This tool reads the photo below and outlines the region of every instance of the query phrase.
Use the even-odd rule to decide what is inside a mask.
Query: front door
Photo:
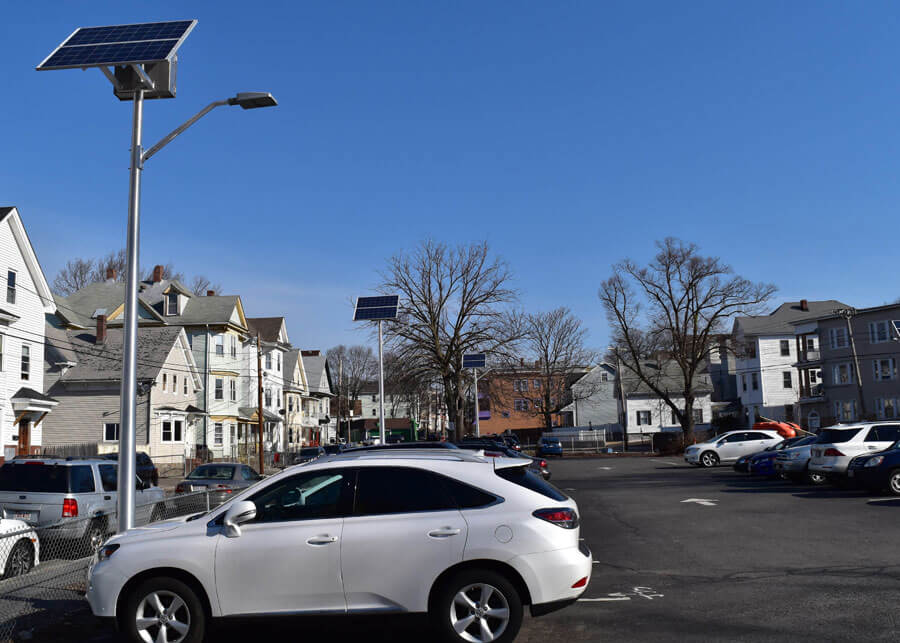
[[[319,470],[300,473],[268,486],[249,497],[257,506],[257,517],[241,526],[241,536],[230,538],[221,533],[217,537],[215,564],[216,587],[223,615],[278,613],[330,613],[346,611],[341,571],[341,551],[343,520],[352,501],[352,472],[341,469]]]
[[[31,422],[27,420],[23,420],[19,422],[17,453],[17,455],[30,455],[31,439]]]
[[[354,514],[345,520],[342,542],[342,572],[349,611],[368,611],[375,610],[421,612],[426,611],[429,592],[437,576],[446,569],[462,560],[467,536],[467,525],[455,502],[449,497],[440,476],[421,469],[396,467],[371,466],[359,468]]]

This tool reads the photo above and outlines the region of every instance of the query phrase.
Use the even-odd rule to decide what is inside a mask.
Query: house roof
[[[53,295],[28,234],[18,210],[15,206],[0,207],[0,223],[8,224],[20,254],[33,283],[35,293],[39,298],[46,313],[53,312],[56,307]]]
[[[831,314],[834,309],[847,307],[848,305],[836,300],[823,300],[821,301],[808,301],[807,310],[801,309],[801,302],[786,302],[767,315],[743,317],[736,317],[734,324],[734,331],[740,330],[745,335],[757,336],[762,335],[794,335],[794,330],[792,322]]]
[[[684,378],[677,364],[673,362],[668,362],[661,364],[657,362],[642,362],[641,367],[645,374],[653,374],[651,378],[658,389],[676,394],[683,390]],[[627,366],[623,365],[618,380],[623,391],[627,395],[655,395],[650,386],[630,370]],[[696,393],[713,392],[713,387],[706,368],[701,366],[694,378],[693,388]]]
[[[13,395],[12,395],[10,399],[25,399],[36,400],[46,402],[58,402],[58,400],[34,390],[26,387],[22,387]]]
[[[318,353],[318,355],[302,355],[303,365],[307,375],[308,388],[310,393],[316,393],[328,395],[332,394],[330,377],[326,357]]]
[[[276,343],[280,341],[280,334],[284,324],[284,317],[259,317],[255,318],[247,318],[248,328],[253,336],[259,335],[261,340],[267,342]]]
[[[97,345],[94,333],[78,330],[67,330],[62,334],[58,332],[48,333],[45,360],[52,365],[59,361],[52,357],[65,351],[74,356],[76,364],[68,369],[61,377],[60,381],[117,381],[121,379],[123,349],[123,328],[108,328],[106,342]],[[160,327],[140,327],[138,334],[138,347],[137,380],[152,380],[157,377],[182,329],[178,327],[158,326]],[[48,331],[53,327],[48,324]]]

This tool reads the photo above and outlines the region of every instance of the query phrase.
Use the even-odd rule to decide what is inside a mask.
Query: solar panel
[[[156,62],[169,59],[175,52],[196,24],[196,20],[175,21],[98,27],[79,28],[72,34],[43,61],[38,65],[37,70],[80,68],[95,66],[140,64]]]
[[[483,353],[476,354],[463,354],[463,368],[484,368],[486,364],[486,355]]]
[[[396,319],[397,315],[397,311],[399,304],[399,296],[395,295],[387,296],[363,297],[357,298],[357,304],[354,316],[354,321]]]

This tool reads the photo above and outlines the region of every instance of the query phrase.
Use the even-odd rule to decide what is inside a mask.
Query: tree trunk
[[[685,401],[685,405],[683,414],[681,418],[681,423],[683,434],[683,441],[685,446],[691,445],[695,442],[694,429],[693,406],[694,401],[690,396],[686,396]]]

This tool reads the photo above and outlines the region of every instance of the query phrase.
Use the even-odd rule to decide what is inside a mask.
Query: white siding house
[[[44,394],[43,368],[45,335],[44,314],[52,314],[56,308],[53,297],[16,208],[4,207],[0,209],[0,276],[5,281],[0,298],[0,431],[4,447],[3,458],[10,458],[18,454],[30,454],[36,452],[42,443],[42,421],[55,407],[56,401]]]

